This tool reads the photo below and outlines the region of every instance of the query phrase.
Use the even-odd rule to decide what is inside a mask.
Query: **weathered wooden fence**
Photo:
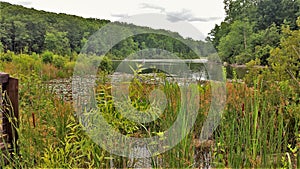
[[[18,79],[13,78],[9,76],[9,74],[1,72],[0,73],[0,80],[1,86],[0,84],[1,89],[0,102],[0,146],[2,154],[1,156],[2,160],[6,161],[8,159],[4,159],[8,157],[9,157],[10,153],[14,151],[18,151],[18,148],[16,143],[18,139],[18,135],[16,131],[16,127],[18,126],[19,113],[18,98]]]

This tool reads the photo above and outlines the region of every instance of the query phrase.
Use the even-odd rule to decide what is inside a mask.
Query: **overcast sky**
[[[117,21],[133,15],[136,15],[148,13],[153,13],[167,16],[165,18],[168,22],[168,24],[152,24],[146,19],[141,23],[133,23],[151,27],[167,29],[178,32],[185,37],[191,37],[198,40],[205,38],[212,28],[213,29],[215,24],[219,24],[225,17],[225,12],[223,6],[223,0],[1,0],[15,4],[23,5],[23,6],[51,12],[72,14],[88,18],[91,17],[93,18],[106,19],[113,21]],[[186,22],[190,23],[195,29],[183,27]],[[204,35],[197,34],[196,31],[200,32]]]

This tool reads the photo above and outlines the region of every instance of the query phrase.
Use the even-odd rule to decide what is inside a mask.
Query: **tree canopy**
[[[223,61],[231,63],[245,64],[251,60],[260,59],[260,63],[263,65],[269,65],[268,60],[272,49],[279,47],[282,36],[285,36],[281,28],[282,25],[288,26],[291,31],[299,29],[299,25],[295,22],[300,15],[300,0],[224,0],[224,7],[226,14],[226,18],[221,24],[217,25],[212,29],[207,38],[207,40],[211,41],[214,46],[217,50]]]

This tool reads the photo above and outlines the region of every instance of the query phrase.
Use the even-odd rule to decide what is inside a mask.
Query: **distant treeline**
[[[231,63],[236,63],[243,64],[248,62],[251,60],[259,59],[262,65],[270,65],[268,59],[270,56],[272,50],[280,47],[282,38],[288,37],[287,32],[282,31],[288,29],[292,31],[300,30],[296,22],[298,17],[300,16],[300,0],[224,0],[224,8],[226,13],[226,17],[224,21],[211,30],[210,34],[207,40],[211,41],[218,52],[222,60]]]
[[[92,35],[105,25],[112,22],[108,20],[89,18],[84,18],[72,15],[51,13],[51,12],[40,11],[23,7],[18,5],[14,5],[4,2],[0,2],[0,9],[1,13],[0,20],[1,27],[0,32],[0,50],[3,52],[12,51],[16,53],[25,53],[30,54],[34,52],[38,54],[48,51],[61,55],[71,55],[80,53],[83,47]],[[185,39],[177,33],[164,30],[154,30],[150,28],[136,26],[131,24],[119,23],[113,23],[127,27],[134,27],[136,31],[138,29],[151,30],[155,32],[133,36],[127,38],[116,45],[108,53],[115,59],[121,59],[132,53],[136,52],[143,49],[156,48],[169,51],[183,58],[195,58],[200,57],[195,54],[195,49],[202,56],[207,56],[215,52],[213,45],[210,43],[202,41],[197,41],[190,38]],[[159,34],[169,35],[171,36],[162,36]]]

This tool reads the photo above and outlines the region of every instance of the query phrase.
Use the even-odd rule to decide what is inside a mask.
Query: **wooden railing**
[[[1,158],[5,157],[7,158],[10,153],[14,151],[18,151],[18,147],[16,145],[18,138],[18,134],[16,130],[18,126],[19,113],[18,96],[18,79],[13,78],[9,76],[9,74],[1,72],[0,73],[0,81],[2,89],[0,91],[1,91],[0,100],[0,118],[1,116],[0,123],[0,146],[2,154]]]

